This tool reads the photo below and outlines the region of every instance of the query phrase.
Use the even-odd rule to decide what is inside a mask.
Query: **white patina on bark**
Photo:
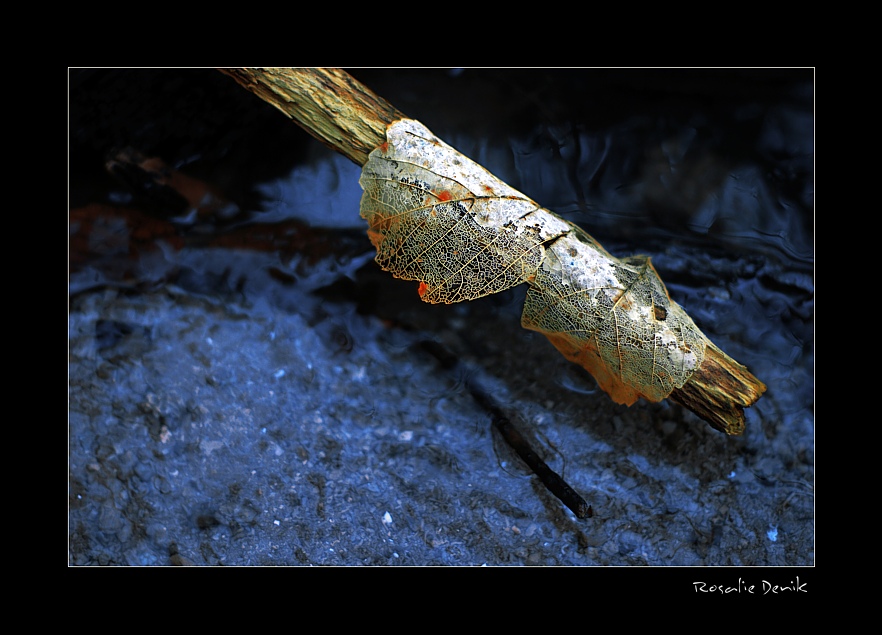
[[[621,259],[614,258],[583,230],[545,209],[439,139],[416,120],[399,120],[387,127],[387,141],[371,153],[359,179],[362,187],[361,214],[369,223],[369,235],[378,252],[376,260],[382,268],[403,279],[420,281],[419,293],[424,301],[449,303],[478,298],[527,282],[529,286],[521,325],[544,334],[569,359],[588,369],[607,393],[619,403],[633,404],[639,397],[658,402],[683,385],[702,363],[707,340],[681,307],[671,300],[648,258],[639,256]]]

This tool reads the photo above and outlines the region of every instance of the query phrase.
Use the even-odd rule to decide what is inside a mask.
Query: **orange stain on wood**
[[[601,389],[605,392],[617,403],[629,406],[636,402],[640,396],[651,402],[656,402],[661,400],[646,395],[634,387],[623,383],[618,373],[608,367],[607,363],[601,357],[594,342],[587,342],[568,333],[550,332],[542,331],[555,347],[570,361],[580,365],[588,371],[595,379]]]

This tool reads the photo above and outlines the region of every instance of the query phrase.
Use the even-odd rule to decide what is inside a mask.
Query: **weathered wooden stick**
[[[744,431],[745,421],[743,409],[755,403],[766,390],[765,384],[759,380],[745,367],[728,356],[711,342],[706,348],[705,357],[702,364],[682,387],[673,391],[669,398],[689,409],[716,429],[731,435],[739,435]]]
[[[337,69],[220,69],[244,87],[280,110],[316,138],[361,166],[365,164],[371,151],[385,141],[387,125],[406,116],[344,71]]]
[[[369,153],[386,141],[386,126],[407,116],[340,69],[287,69],[220,69],[244,87],[279,109],[316,138],[361,166],[367,162]],[[673,391],[669,398],[691,410],[716,429],[731,435],[741,434],[744,429],[744,408],[755,404],[767,387],[746,369],[711,343],[707,348],[703,363],[682,387]]]

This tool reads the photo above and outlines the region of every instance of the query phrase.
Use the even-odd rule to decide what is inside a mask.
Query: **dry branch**
[[[279,109],[316,138],[361,166],[367,162],[369,153],[386,141],[386,129],[389,124],[406,116],[342,70],[336,69],[221,69],[244,87]],[[741,434],[744,429],[744,409],[757,401],[766,389],[765,385],[742,366],[711,343],[701,365],[683,386],[674,390],[668,397],[694,412],[716,429],[731,435]]]
[[[386,125],[406,116],[345,72],[337,69],[222,69],[222,72],[232,77],[242,86],[277,108],[316,138],[362,167],[367,161],[369,153],[384,141]]]

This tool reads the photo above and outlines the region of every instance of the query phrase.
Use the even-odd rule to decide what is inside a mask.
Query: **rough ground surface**
[[[749,411],[746,435],[729,439],[673,403],[616,406],[583,371],[560,357],[543,336],[519,328],[523,288],[466,304],[434,306],[419,303],[416,286],[378,271],[358,214],[358,168],[322,148],[218,72],[206,71],[73,71],[71,83],[71,209],[94,203],[138,208],[138,201],[103,173],[104,153],[127,144],[216,186],[243,210],[247,225],[257,219],[277,235],[292,217],[309,223],[296,231],[310,245],[299,251],[210,239],[231,233],[231,224],[177,222],[175,237],[139,234],[112,213],[85,227],[72,211],[69,331],[69,562],[73,565],[701,565],[806,566],[814,565],[813,159],[812,75],[659,78],[648,72],[620,76],[567,73],[352,71],[356,77],[521,191],[581,225],[614,254],[648,253],[673,296],[714,342],[767,383],[769,392]],[[549,493],[492,430],[489,416],[465,389],[466,376],[487,388],[544,457],[594,508],[594,518],[579,520]],[[438,341],[461,360],[457,371],[444,371],[422,344]],[[446,96],[471,94],[474,109]]]

